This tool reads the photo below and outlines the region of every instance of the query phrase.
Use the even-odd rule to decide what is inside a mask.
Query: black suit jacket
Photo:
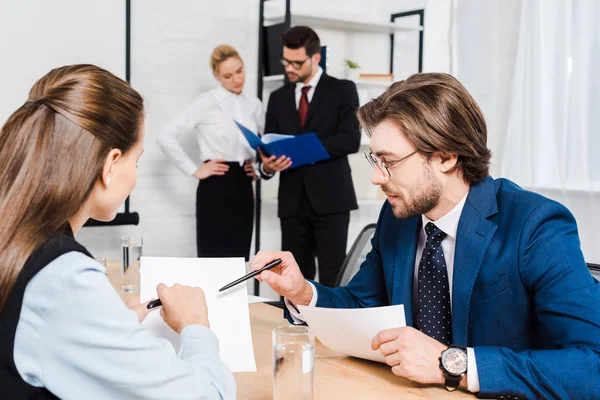
[[[331,158],[314,164],[291,169],[281,172],[278,194],[278,216],[282,218],[296,215],[304,186],[312,206],[316,213],[323,215],[344,212],[358,208],[347,155],[358,151],[360,144],[360,131],[356,114],[359,104],[356,86],[352,81],[335,79],[323,73],[317,85],[309,107],[304,127],[301,128],[295,101],[295,84],[290,83],[273,92],[269,99],[266,115],[265,133],[276,133],[298,135],[315,132]]]

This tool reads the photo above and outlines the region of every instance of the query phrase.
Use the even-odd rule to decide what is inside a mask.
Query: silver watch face
[[[467,371],[467,354],[464,350],[457,348],[449,348],[442,353],[441,357],[442,365],[446,371],[453,375],[461,375]]]

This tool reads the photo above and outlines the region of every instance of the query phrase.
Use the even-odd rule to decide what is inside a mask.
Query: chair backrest
[[[594,278],[598,281],[600,281],[600,265],[598,264],[587,263],[587,266],[590,272]]]
[[[369,224],[363,228],[355,240],[350,250],[345,259],[341,269],[335,286],[345,286],[358,271],[361,265],[366,258],[366,256],[372,248],[371,243],[371,239],[375,233],[376,224]]]

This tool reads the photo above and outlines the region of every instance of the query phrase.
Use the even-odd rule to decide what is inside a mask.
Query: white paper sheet
[[[184,285],[201,287],[204,291],[208,309],[211,329],[219,339],[220,358],[234,372],[256,372],[256,365],[253,349],[249,318],[247,289],[245,284],[240,284],[219,294],[218,289],[246,274],[244,258],[176,258],[142,257],[140,267],[140,298],[142,302],[157,298],[156,287],[161,282],[169,286],[178,283]],[[143,323],[155,335],[168,339],[173,345],[175,349],[179,349],[179,335],[170,328],[162,319],[158,311],[152,311]]]
[[[372,351],[371,346],[372,339],[382,330],[401,327],[406,325],[403,305],[370,308],[342,309],[312,307],[298,306],[299,311],[309,326],[315,330],[316,337],[327,347],[334,351],[360,358],[381,362],[385,362],[383,355],[378,351]]]

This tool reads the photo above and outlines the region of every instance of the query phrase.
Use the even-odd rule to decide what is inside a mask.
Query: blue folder
[[[290,158],[292,162],[291,168],[299,167],[304,165],[311,164],[331,158],[317,137],[315,133],[308,133],[300,135],[292,135],[268,134],[264,135],[262,140],[257,135],[241,124],[236,121],[236,124],[252,148],[257,151],[259,147],[268,155],[275,155],[277,158],[283,155]]]

